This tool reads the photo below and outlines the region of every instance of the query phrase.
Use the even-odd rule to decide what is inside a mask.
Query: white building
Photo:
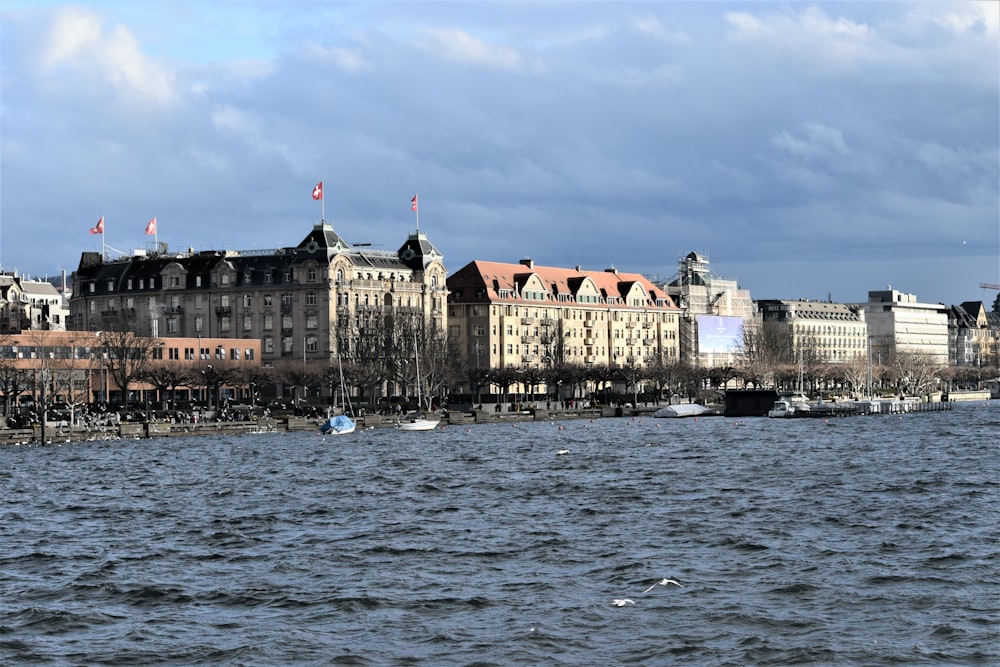
[[[883,291],[869,291],[869,301],[863,305],[873,357],[878,361],[885,362],[892,358],[897,350],[926,355],[931,363],[947,365],[949,356],[948,309],[944,304],[919,303],[915,295],[890,289]]]

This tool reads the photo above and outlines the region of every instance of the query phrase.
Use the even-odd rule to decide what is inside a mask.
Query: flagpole
[[[102,247],[102,261],[107,262],[107,255],[105,237],[105,232],[106,222],[101,225]],[[102,215],[102,220],[104,219]]]

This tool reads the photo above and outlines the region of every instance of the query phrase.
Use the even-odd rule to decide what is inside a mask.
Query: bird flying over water
[[[672,579],[665,578],[655,583],[645,590],[644,593],[647,593],[652,590],[658,585],[666,586],[671,584],[675,585],[679,587],[684,587],[680,583]]]

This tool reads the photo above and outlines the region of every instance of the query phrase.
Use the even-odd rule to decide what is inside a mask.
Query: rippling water
[[[0,447],[0,656],[6,664],[99,665],[330,665],[664,665],[669,664],[1000,665],[1000,486],[998,482],[1000,404],[958,405],[952,412],[823,420],[622,419],[450,427],[430,434],[372,430],[337,439],[302,433]],[[667,576],[684,584],[644,589]]]

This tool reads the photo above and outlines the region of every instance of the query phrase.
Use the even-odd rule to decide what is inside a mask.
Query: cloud
[[[525,64],[525,59],[517,50],[478,38],[463,30],[455,28],[424,28],[421,32],[424,38],[423,45],[428,51],[443,59],[501,70],[521,70]]]
[[[99,13],[79,8],[67,8],[57,11],[40,58],[43,68],[50,70],[68,68],[85,76],[92,75],[114,88],[123,100],[132,103],[145,103],[168,104],[176,101],[173,76],[169,69],[145,56],[131,31],[123,25],[116,25],[109,31],[104,30]]]

